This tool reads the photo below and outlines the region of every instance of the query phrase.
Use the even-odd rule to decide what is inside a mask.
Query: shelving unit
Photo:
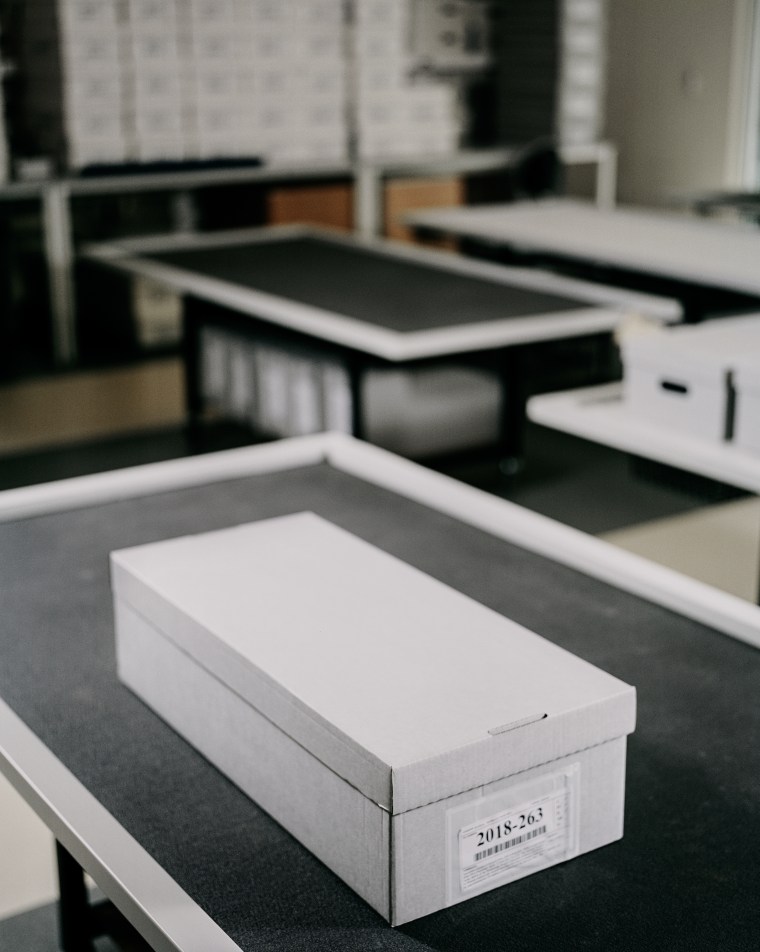
[[[194,228],[194,197],[199,190],[238,185],[260,187],[338,180],[350,187],[353,227],[366,237],[383,231],[386,186],[392,182],[476,175],[508,167],[512,148],[459,148],[468,140],[468,84],[495,67],[488,39],[498,20],[498,7],[484,0],[441,3],[436,0],[260,0],[240,4],[229,0],[104,0],[103,4],[88,0],[2,0],[14,14],[12,51],[21,73],[29,72],[24,101],[16,112],[27,147],[37,139],[43,154],[71,172],[35,182],[3,182],[0,151],[0,213],[22,199],[39,201],[44,263],[49,288],[52,364],[63,369],[78,362],[74,269],[77,244],[93,236],[76,233],[71,203],[80,198],[170,192],[175,231]],[[617,151],[608,143],[586,142],[573,135],[561,149],[566,163],[596,165],[596,198],[601,205],[614,203]],[[574,21],[586,39],[594,32],[600,0],[560,0],[556,29]],[[172,170],[120,175],[119,164],[157,163],[170,161]],[[178,162],[223,159],[223,168],[177,171]],[[318,129],[301,115],[308,107],[333,147],[319,145]],[[105,163],[110,174],[75,174],[90,163]],[[107,130],[114,124],[114,146],[107,145]],[[236,114],[234,136],[226,120]]]

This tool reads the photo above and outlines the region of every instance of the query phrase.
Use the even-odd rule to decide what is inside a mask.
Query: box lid
[[[697,325],[679,326],[628,337],[621,340],[621,351],[627,374],[633,365],[645,366],[671,376],[681,373],[718,385],[723,383],[740,359],[748,354],[760,354],[760,313],[706,321]]]
[[[348,782],[385,809],[397,814],[631,732],[635,722],[635,691],[631,687],[444,584],[311,513],[298,513],[247,525],[135,547],[111,553],[113,592],[180,648]]]

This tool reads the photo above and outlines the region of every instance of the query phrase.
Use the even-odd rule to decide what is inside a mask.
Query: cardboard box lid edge
[[[620,690],[606,698],[584,707],[541,717],[488,736],[456,750],[443,752],[420,761],[394,767],[392,774],[392,813],[396,815],[509,777],[632,733],[636,723],[636,689],[619,680]],[[470,783],[462,785],[461,777],[467,777]]]

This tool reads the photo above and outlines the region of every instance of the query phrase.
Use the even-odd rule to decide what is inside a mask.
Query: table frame
[[[492,535],[514,543],[717,629],[760,648],[760,608],[621,550],[605,542],[354,439],[336,434],[322,434],[73,479],[0,492],[0,521],[12,521],[246,476],[327,462],[338,469],[451,516]],[[6,704],[0,700],[0,769],[45,823],[66,852],[93,877],[109,899],[157,952],[234,952],[238,948],[99,803]]]
[[[503,396],[503,440],[499,448],[508,469],[514,469],[521,456],[527,386],[520,369],[519,348],[548,341],[611,333],[628,313],[643,314],[662,322],[679,320],[682,312],[674,301],[528,269],[509,268],[446,253],[375,238],[356,238],[303,226],[279,226],[199,235],[152,236],[86,247],[85,257],[125,272],[159,282],[185,294],[185,358],[188,419],[192,428],[200,420],[202,407],[199,374],[199,329],[203,324],[226,323],[242,335],[278,333],[304,347],[332,347],[343,362],[352,381],[354,436],[361,436],[361,378],[368,366],[379,363],[413,365],[454,358],[489,362],[499,375]],[[363,248],[389,258],[509,286],[574,297],[590,304],[578,309],[401,333],[343,315],[151,260],[151,252],[210,248],[311,236],[352,248]]]

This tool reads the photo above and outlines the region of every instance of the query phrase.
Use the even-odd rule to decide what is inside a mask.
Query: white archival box
[[[716,319],[696,325],[675,327],[622,339],[621,350],[624,368],[624,400],[630,412],[663,426],[672,427],[714,442],[724,441],[731,432],[733,424],[733,407],[730,397],[731,375],[741,357],[751,351],[760,355],[760,314]]]
[[[733,439],[737,447],[755,454],[760,453],[760,346],[753,355],[746,355],[735,362],[733,381],[736,399],[735,417]]]
[[[635,689],[444,584],[311,513],[298,513],[251,524],[112,552],[118,666],[120,679],[394,925],[401,924],[622,837],[626,738],[635,725]]]

